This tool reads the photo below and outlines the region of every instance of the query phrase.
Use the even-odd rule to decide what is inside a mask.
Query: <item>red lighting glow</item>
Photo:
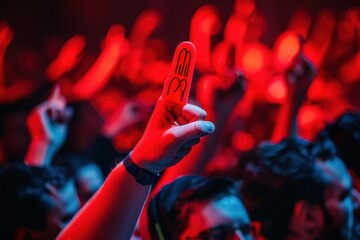
[[[331,41],[335,27],[336,20],[332,13],[327,11],[322,11],[317,18],[308,41],[307,42],[304,47],[304,53],[317,67],[321,66],[326,56],[328,51],[331,44]]]
[[[254,12],[255,8],[255,4],[254,0],[237,0],[234,5],[234,10],[236,15],[243,16],[245,17],[250,15],[250,14]]]
[[[234,64],[235,50],[234,46],[224,41],[217,44],[212,54],[212,62],[213,68],[216,73],[220,75],[222,75],[226,74],[226,73],[231,66],[232,68]]]
[[[242,151],[247,151],[253,148],[254,146],[254,140],[253,136],[248,133],[242,131],[238,131],[233,135],[232,142],[233,147],[237,150]]]
[[[217,8],[213,5],[208,4],[201,7],[196,11],[192,18],[191,23],[191,32],[194,33],[194,31],[198,31],[198,32],[212,35],[215,34],[219,32],[221,27],[221,22],[219,16],[219,14]]]
[[[78,82],[74,85],[74,92],[75,96],[81,99],[85,99],[90,97],[101,88],[106,85],[110,78],[122,55],[122,47],[124,36],[124,28],[120,25],[113,25],[109,30],[105,42],[105,46],[101,53],[93,65]]]
[[[276,42],[275,47],[274,53],[276,64],[279,69],[284,69],[290,65],[294,57],[299,53],[300,47],[299,39],[297,35],[297,34],[290,32],[286,32],[279,37]]]
[[[66,42],[61,49],[56,59],[54,59],[47,69],[47,75],[50,80],[54,80],[57,79],[67,72],[74,68],[79,62],[79,55],[83,50],[85,46],[85,38],[81,35],[75,35]]]
[[[244,19],[237,16],[231,16],[227,22],[224,32],[224,39],[235,45],[240,46],[244,39],[247,28],[247,23]]]
[[[255,74],[261,71],[264,66],[264,63],[265,59],[263,51],[259,48],[255,47],[249,47],[244,53],[242,59],[242,65],[245,73],[250,74]]]
[[[197,51],[196,68],[201,72],[203,72],[211,70],[211,36],[216,34],[220,31],[221,27],[221,23],[219,15],[217,10],[215,6],[209,4],[201,7],[196,11],[192,18],[191,22],[190,31],[190,35],[189,39],[196,47]]]
[[[277,77],[270,81],[270,82],[267,88],[266,95],[267,102],[268,101],[274,103],[282,103],[286,100],[287,96],[287,87],[285,81],[282,77]]]
[[[144,64],[143,78],[149,81],[154,84],[158,84],[161,87],[170,70],[171,63],[160,61],[152,61],[145,65]]]
[[[299,112],[298,118],[299,126],[302,127],[306,125],[312,124],[317,121],[320,120],[320,117],[322,114],[318,108],[314,106],[306,106],[302,108],[301,108]]]
[[[291,18],[288,29],[291,31],[296,33],[300,35],[305,39],[307,38],[311,24],[311,19],[308,13],[305,12],[300,10],[300,11],[295,12]]]
[[[154,9],[150,9],[141,13],[136,20],[136,21],[130,35],[130,40],[134,48],[135,47],[136,47],[144,44],[154,30],[160,25],[162,18],[161,13],[158,11]]]

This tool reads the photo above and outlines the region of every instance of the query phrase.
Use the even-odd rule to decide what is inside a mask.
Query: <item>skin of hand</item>
[[[278,142],[285,138],[290,136],[294,137],[298,135],[297,124],[297,115],[300,108],[306,96],[309,87],[315,78],[316,70],[315,66],[308,58],[303,55],[301,50],[300,53],[295,57],[291,66],[287,70],[285,74],[288,92],[287,101],[281,106],[272,135],[271,140],[275,142]]]
[[[202,106],[207,112],[210,118],[208,119],[214,120],[218,117],[227,116],[232,109],[234,109],[234,105],[241,99],[245,92],[246,86],[246,80],[244,76],[240,70],[236,69],[230,69],[227,73],[222,76],[216,75],[207,75],[201,78],[198,84],[197,91],[197,98]]]
[[[112,138],[121,132],[139,123],[139,122],[147,120],[149,117],[151,112],[148,110],[150,107],[146,105],[146,103],[133,99],[129,99],[131,100],[126,100],[122,103],[119,106],[116,110],[107,117],[105,122],[102,128],[103,134],[108,137]]]
[[[100,54],[96,60],[93,64],[83,76],[74,84],[73,89],[73,93],[75,98],[82,99],[88,99],[92,96],[107,84],[116,68],[119,62],[123,56],[123,48],[125,39],[124,37],[125,31],[123,26],[119,24],[113,24],[109,29],[104,42],[104,46]]]
[[[222,78],[217,75],[204,75],[197,86],[197,98],[201,105],[206,111],[206,113],[202,110],[198,110],[196,116],[192,121],[204,119],[205,117],[215,123],[217,127],[212,134],[208,136],[192,149],[191,153],[185,156],[184,159],[175,166],[166,170],[160,180],[149,196],[154,196],[164,185],[174,180],[179,176],[186,174],[201,174],[207,162],[212,157],[220,138],[220,134],[229,113],[233,107],[243,95],[245,90],[245,80],[242,74],[237,71],[229,71],[227,75]],[[139,227],[140,235],[145,239],[151,238],[147,229],[148,223],[147,212],[143,211],[139,222]],[[169,125],[175,120],[173,119],[163,119],[164,123],[164,126]],[[155,154],[157,153],[157,148],[150,148],[148,151]],[[169,111],[166,108],[161,111]],[[225,80],[228,84],[223,84]],[[184,109],[182,113],[184,115]],[[159,170],[153,171],[158,172]],[[159,101],[164,101],[160,99]]]
[[[293,96],[304,97],[310,85],[315,78],[316,74],[316,69],[314,64],[301,52],[294,59],[292,64],[288,70],[287,70],[286,74],[288,89],[289,94]]]
[[[200,137],[204,136],[214,131],[215,127],[213,123],[208,121],[204,121],[206,114],[204,110],[194,105],[187,104],[180,108],[180,112],[173,104],[166,102],[161,96],[158,100],[153,113],[142,137],[130,155],[135,163],[142,168],[144,168],[154,173],[162,172],[166,168],[172,166],[178,162],[190,152],[192,146],[196,144],[200,141]]]
[[[55,88],[49,99],[34,108],[27,118],[27,124],[32,140],[32,145],[45,145],[48,151],[54,153],[61,147],[65,140],[67,133],[68,128],[67,123],[72,114],[72,109],[66,107],[66,103],[65,98],[61,95],[59,87],[55,87]]]
[[[80,211],[57,239],[130,239],[135,225],[137,221],[145,200],[149,194],[150,186],[144,186],[135,181],[134,177],[126,171],[124,165],[120,162],[110,174],[103,185],[84,207]],[[166,168],[175,164],[188,153],[193,145],[199,142],[200,138],[214,131],[215,127],[212,123],[204,120],[206,116],[206,112],[197,106],[189,104],[182,105],[175,105],[167,100],[166,102],[161,96],[158,100],[152,115],[141,139],[130,154],[131,158],[138,166],[154,173],[158,173],[162,171]]]
[[[78,34],[72,37],[68,40],[65,43],[62,47],[56,59],[51,62],[46,71],[47,77],[51,80],[57,80],[67,72],[68,72],[75,68],[81,61],[83,52],[86,44],[86,40],[83,36]]]

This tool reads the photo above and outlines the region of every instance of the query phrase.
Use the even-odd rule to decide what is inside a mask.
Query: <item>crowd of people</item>
[[[360,134],[360,103],[357,95],[360,79],[360,8],[353,7],[337,15],[328,10],[321,11],[313,20],[305,10],[296,11],[292,16],[287,29],[274,40],[271,46],[261,41],[267,29],[265,20],[252,0],[235,0],[231,13],[224,22],[216,5],[206,4],[197,9],[192,16],[188,39],[181,39],[173,57],[165,39],[152,36],[162,23],[161,10],[147,9],[138,16],[129,34],[121,23],[113,24],[99,44],[100,50],[96,56],[86,48],[87,39],[79,33],[66,40],[55,38],[43,45],[44,53],[11,47],[17,31],[4,19],[0,19],[0,239],[149,239],[166,240],[170,239],[323,240],[360,240]]]

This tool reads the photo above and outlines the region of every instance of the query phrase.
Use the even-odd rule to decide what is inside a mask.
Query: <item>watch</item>
[[[153,185],[159,180],[161,176],[158,172],[158,174],[155,174],[145,169],[141,168],[134,163],[130,156],[130,154],[128,154],[123,160],[123,164],[127,172],[134,176],[135,180],[139,183],[143,185]]]

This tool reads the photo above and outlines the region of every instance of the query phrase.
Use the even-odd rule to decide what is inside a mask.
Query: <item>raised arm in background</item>
[[[297,123],[297,116],[300,108],[306,97],[307,91],[309,87],[313,81],[315,77],[316,73],[315,65],[306,57],[305,57],[301,51],[295,58],[292,65],[286,72],[286,76],[285,76],[287,85],[288,93],[287,99],[280,108],[274,129],[272,135],[271,140],[274,142],[279,142],[284,139],[288,137],[294,137],[298,134]]]
[[[159,189],[164,185],[176,179],[178,176],[188,174],[202,174],[206,164],[213,156],[221,140],[221,135],[226,125],[227,120],[234,109],[236,105],[244,94],[245,88],[245,79],[242,73],[238,70],[230,70],[225,76],[211,75],[207,75],[201,78],[198,84],[197,91],[197,97],[201,105],[207,111],[207,119],[213,122],[216,126],[215,132],[210,136],[202,140],[184,160],[175,167],[167,170],[155,189]]]
[[[54,156],[63,144],[67,135],[68,127],[67,121],[72,116],[72,110],[66,106],[66,99],[60,94],[60,89],[57,85],[48,99],[33,109],[27,117],[27,125],[31,136],[31,140],[25,159],[25,163],[32,166],[50,165]]]

